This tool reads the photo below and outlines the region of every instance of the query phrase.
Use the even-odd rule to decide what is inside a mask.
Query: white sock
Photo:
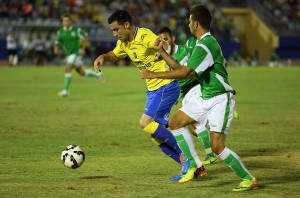
[[[98,77],[99,75],[95,72],[92,71],[88,69],[86,69],[85,72],[85,76],[92,77]]]

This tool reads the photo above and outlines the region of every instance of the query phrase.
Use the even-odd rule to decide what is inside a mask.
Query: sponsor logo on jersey
[[[140,61],[137,61],[133,63],[137,66],[137,68],[140,70],[145,69],[151,66],[152,66],[151,63],[144,64],[144,63]]]

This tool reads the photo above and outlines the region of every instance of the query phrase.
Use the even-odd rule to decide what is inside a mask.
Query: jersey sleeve
[[[116,46],[113,51],[113,52],[116,56],[116,57],[120,58],[124,58],[128,55],[127,54],[121,47],[122,43],[119,39],[116,44]]]
[[[194,70],[198,75],[200,75],[211,66],[213,65],[213,58],[211,57],[211,53],[208,53],[205,46],[202,44],[197,44],[194,49],[187,63],[187,66]]]
[[[87,32],[80,28],[78,28],[77,33],[80,40],[83,40],[87,38]]]
[[[54,41],[55,45],[62,45],[62,40],[60,34],[61,36],[60,30],[58,30],[55,37],[55,43]]]

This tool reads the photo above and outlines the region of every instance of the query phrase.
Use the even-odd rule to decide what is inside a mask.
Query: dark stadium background
[[[60,57],[53,58],[52,50],[53,40],[57,29],[61,26],[60,19],[61,15],[65,13],[70,13],[74,21],[74,25],[84,28],[89,34],[90,45],[85,58],[91,61],[98,55],[112,49],[116,41],[113,37],[107,23],[108,16],[116,9],[124,9],[129,10],[133,17],[135,25],[141,27],[147,27],[157,32],[159,28],[166,26],[170,27],[174,32],[177,44],[184,44],[187,38],[190,34],[188,28],[189,8],[196,3],[202,3],[208,7],[213,13],[214,21],[212,32],[220,43],[224,53],[225,58],[229,59],[234,50],[239,52],[244,60],[243,64],[250,64],[249,59],[256,49],[260,52],[262,59],[261,65],[267,65],[270,55],[274,52],[278,55],[282,64],[298,64],[300,59],[300,3],[296,0],[250,0],[246,1],[228,0],[203,0],[199,1],[193,0],[131,0],[127,1],[119,0],[4,0],[0,0],[0,65],[7,65],[6,36],[14,29],[18,36],[18,46],[19,64],[37,64],[33,62],[34,50],[34,44],[39,35],[44,42],[45,46],[44,59],[43,64],[53,65],[60,64]],[[256,25],[250,27],[245,21],[252,21],[257,17]],[[30,42],[33,49],[26,48]],[[251,13],[251,17],[247,19],[245,15]],[[265,43],[261,42],[260,37],[265,40]],[[118,64],[128,64],[128,62],[122,62]],[[31,35],[32,41],[27,41]],[[268,35],[271,32],[275,34],[272,36]],[[259,30],[264,32],[259,34]],[[266,48],[266,44],[271,46]],[[262,27],[266,26],[266,30]],[[253,39],[249,39],[252,35]]]

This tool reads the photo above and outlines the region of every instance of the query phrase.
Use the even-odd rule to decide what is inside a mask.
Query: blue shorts
[[[164,125],[167,125],[168,123],[170,111],[172,107],[178,99],[180,92],[179,84],[176,80],[166,85],[165,85],[154,91],[147,91],[147,98],[144,113],[145,114],[151,117],[157,122]]]

